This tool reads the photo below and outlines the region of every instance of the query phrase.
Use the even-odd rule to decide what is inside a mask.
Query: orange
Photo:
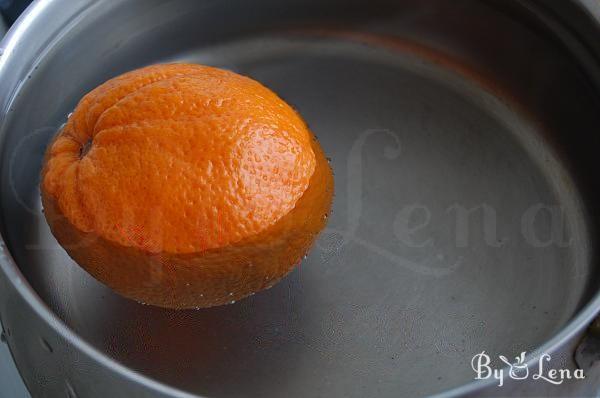
[[[74,260],[96,278],[124,296],[146,303],[169,308],[207,307],[229,303],[271,286],[293,269],[307,252],[325,223],[332,202],[333,176],[320,146],[299,115],[273,92],[254,80],[231,72],[206,66],[186,64],[152,65],[111,79],[84,96],[65,125],[48,148],[42,173],[41,189],[45,216],[55,237]]]

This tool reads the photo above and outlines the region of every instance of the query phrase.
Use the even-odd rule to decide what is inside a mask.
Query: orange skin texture
[[[48,147],[42,173],[41,191],[45,215],[53,234],[73,259],[93,276],[122,295],[144,303],[170,308],[198,308],[226,304],[271,286],[292,270],[307,252],[326,222],[333,196],[333,176],[322,149],[299,115],[273,92],[252,79],[230,72],[206,66],[186,64],[168,64],[145,67],[111,79],[86,95],[80,102],[64,127]]]

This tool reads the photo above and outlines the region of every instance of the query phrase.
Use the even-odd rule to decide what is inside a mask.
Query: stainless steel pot
[[[0,317],[5,336],[27,386],[34,396],[104,397],[169,396],[269,397],[366,396],[565,394],[565,385],[522,383],[507,377],[502,388],[495,379],[475,381],[470,358],[483,351],[512,358],[524,350],[532,367],[543,352],[551,354],[557,367],[574,366],[570,357],[577,338],[600,309],[597,246],[599,184],[595,171],[600,137],[600,5],[593,0],[548,1],[522,0],[349,0],[233,1],[151,0],[37,0],[0,43],[1,199]],[[230,68],[260,80],[297,108],[319,138],[337,175],[334,213],[316,248],[296,272],[270,290],[227,307],[177,312],[144,306],[118,297],[76,266],[50,235],[39,201],[38,178],[44,147],[84,93],[110,77],[142,65],[168,61],[192,61]],[[599,386],[588,384],[590,394]]]

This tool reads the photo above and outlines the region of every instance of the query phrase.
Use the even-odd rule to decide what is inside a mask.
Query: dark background
[[[9,26],[17,19],[20,14],[33,0],[0,0],[0,12],[5,22]]]

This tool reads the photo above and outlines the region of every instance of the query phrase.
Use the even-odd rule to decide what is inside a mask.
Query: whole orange
[[[55,237],[74,260],[96,278],[121,294],[141,302],[172,308],[207,307],[229,303],[271,286],[293,269],[306,253],[325,224],[331,205],[333,190],[332,172],[317,141],[299,115],[273,92],[254,80],[225,70],[193,64],[168,64],[150,66],[121,75],[104,83],[83,97],[66,124],[48,148],[42,173],[41,190],[45,216]]]

